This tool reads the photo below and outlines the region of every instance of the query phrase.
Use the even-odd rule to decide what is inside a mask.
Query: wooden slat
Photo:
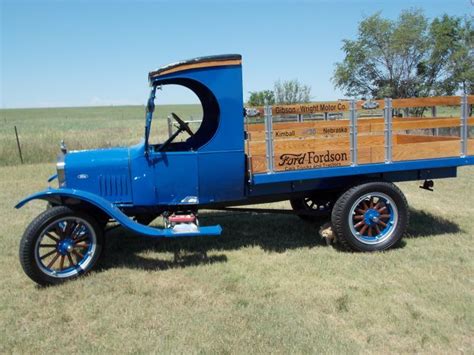
[[[459,106],[461,102],[461,96],[439,96],[437,97],[410,98],[402,99],[396,99],[392,100],[392,107],[395,108],[418,107],[443,106],[450,105],[455,106]]]
[[[329,146],[332,149],[342,149],[349,148],[350,142],[348,135],[347,137],[340,137],[328,139],[321,139],[317,138],[313,139],[308,139],[280,140],[274,142],[274,153],[295,153],[313,150],[315,151],[327,149]],[[373,135],[371,136],[362,136],[358,137],[358,142],[359,146],[367,146],[384,145],[384,139],[383,135]],[[261,141],[259,142],[250,142],[249,147],[252,156],[259,155],[264,155],[266,151],[266,143]]]
[[[284,171],[291,170],[308,169],[326,167],[347,166],[351,164],[350,159],[350,154],[349,149],[344,149],[340,150],[336,149],[327,150],[304,152],[298,154],[288,155],[280,154],[276,154],[274,163],[275,171]],[[359,148],[358,153],[358,164],[380,163],[384,161],[384,146],[375,146],[373,147],[367,147]],[[252,173],[259,173],[267,171],[265,156],[251,156]]]
[[[393,121],[392,130],[396,131],[399,130],[428,129],[434,128],[438,128],[459,127],[461,122],[460,118],[454,117],[441,117],[431,118],[409,117],[402,118],[394,118]],[[372,123],[370,127],[370,131],[383,131],[384,127],[383,121],[381,122],[376,122]],[[469,124],[474,123],[473,119],[469,119]],[[358,131],[365,131],[364,127]]]
[[[334,140],[297,140],[281,141],[274,145],[275,163],[275,170],[288,170],[335,166],[350,165],[349,142],[349,138],[343,139],[339,138]],[[364,163],[383,161],[384,155],[384,136],[367,136],[359,139],[359,159]],[[263,142],[253,143],[250,149],[252,153],[251,161],[252,167],[254,173],[266,171],[266,147]],[[382,156],[381,161],[378,156]]]
[[[419,129],[438,128],[459,127],[461,122],[460,118],[432,118],[430,119],[424,119],[408,120],[398,119],[394,120],[393,125],[393,130],[408,130]]]
[[[290,125],[289,123],[281,124],[277,124],[273,125],[273,137],[275,140],[313,137],[317,136],[318,137],[344,136],[349,134],[349,120],[338,120],[336,121],[324,121],[301,123],[295,122]],[[265,141],[265,131],[251,131],[248,138],[252,141]]]
[[[321,120],[317,121],[313,121],[295,122],[297,121],[289,122],[273,122],[272,127],[274,131],[279,130],[291,130],[297,128],[302,128],[304,129],[320,127],[320,128],[325,127],[337,127],[344,126],[349,127],[349,120],[345,119],[341,119],[339,120],[325,121]],[[248,126],[248,132],[265,131],[265,127],[264,124],[252,124]]]
[[[266,160],[265,156],[252,156],[250,157],[250,161],[251,169],[252,173],[260,173],[265,172],[267,171],[267,167]]]
[[[451,141],[429,142],[419,143],[399,144],[393,145],[393,161],[415,160],[420,159],[428,159],[446,157],[454,157],[460,155],[460,145],[458,140],[449,140]]]
[[[359,165],[363,164],[380,163],[385,161],[385,149],[383,145],[382,146],[358,146],[357,162]]]
[[[451,141],[455,141],[459,142],[461,138],[457,137],[445,136],[434,136],[420,135],[402,134],[398,134],[393,136],[393,140],[394,144],[403,144],[418,143],[422,142],[424,143],[428,142]]]
[[[349,101],[334,101],[330,102],[315,102],[302,104],[284,105],[272,105],[272,115],[281,115],[304,114],[309,114],[329,112],[343,112],[349,110]]]
[[[474,156],[474,138],[470,138],[469,140],[468,138],[467,147],[467,155],[469,155]]]
[[[306,151],[299,153],[279,153],[275,154],[274,167],[276,171],[282,171],[302,169],[307,169],[327,167],[346,166],[351,164],[350,159],[350,154],[349,149],[333,149],[331,146],[331,150]]]
[[[325,139],[315,139],[295,140],[279,141],[274,143],[274,150],[275,154],[280,153],[293,153],[305,151],[318,151],[326,149],[350,149],[350,141],[348,136],[347,138]],[[384,137],[380,135],[378,136],[367,136],[359,137],[358,142],[359,146],[367,146],[384,145]]]
[[[349,120],[343,119],[342,120],[305,122],[277,123],[273,124],[273,136],[275,140],[281,139],[302,138],[317,136],[319,137],[324,136],[328,137],[345,135],[349,134]],[[363,118],[358,120],[358,133],[383,132],[384,127],[383,122],[383,118]],[[255,125],[249,125],[249,138],[252,141],[265,141],[265,134],[263,125],[259,125],[259,127],[250,127]]]
[[[314,123],[312,122],[273,122],[273,129],[290,129],[294,127],[295,125],[299,125],[302,127],[309,127]],[[247,131],[250,132],[263,132],[265,131],[265,127],[264,123],[255,123],[253,124],[249,124],[247,127]]]
[[[306,129],[313,128],[321,128],[342,127],[340,126],[349,127],[349,119],[338,119],[336,120],[331,120],[327,121],[323,120],[318,120],[299,122],[291,121],[293,122],[273,122],[272,127],[274,131],[282,130],[292,130],[298,128]],[[358,121],[359,126],[364,125],[369,125],[375,123],[383,123],[383,117],[372,117],[370,118],[359,118]],[[263,123],[259,123],[257,124],[250,124],[246,127],[248,132],[265,132],[265,127]]]

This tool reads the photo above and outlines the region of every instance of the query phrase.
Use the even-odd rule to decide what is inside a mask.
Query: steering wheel
[[[180,129],[186,131],[191,137],[195,135],[194,134],[191,129],[190,129],[188,124],[185,122],[179,117],[174,113],[171,113],[172,116],[179,125]]]

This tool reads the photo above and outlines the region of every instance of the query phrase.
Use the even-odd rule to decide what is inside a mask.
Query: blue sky
[[[403,0],[267,1],[150,1],[79,1],[53,0],[45,1],[1,0],[1,75],[0,104],[1,108],[144,104],[148,92],[147,71],[174,61],[205,55],[227,53],[243,54],[244,96],[250,91],[272,88],[274,80],[296,78],[312,87],[312,100],[327,100],[342,97],[342,93],[334,89],[331,79],[335,63],[344,57],[341,49],[342,39],[355,37],[358,21],[380,10],[385,17],[395,18],[402,9],[422,8],[427,16],[433,17],[446,13],[453,15],[472,15],[474,8],[469,0]],[[168,90],[160,103],[187,103],[194,99],[183,90]]]

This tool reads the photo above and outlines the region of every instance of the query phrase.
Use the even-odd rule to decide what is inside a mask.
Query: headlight
[[[57,171],[58,180],[59,184],[59,187],[64,187],[66,182],[65,181],[65,164],[64,160],[59,160],[56,165]]]

